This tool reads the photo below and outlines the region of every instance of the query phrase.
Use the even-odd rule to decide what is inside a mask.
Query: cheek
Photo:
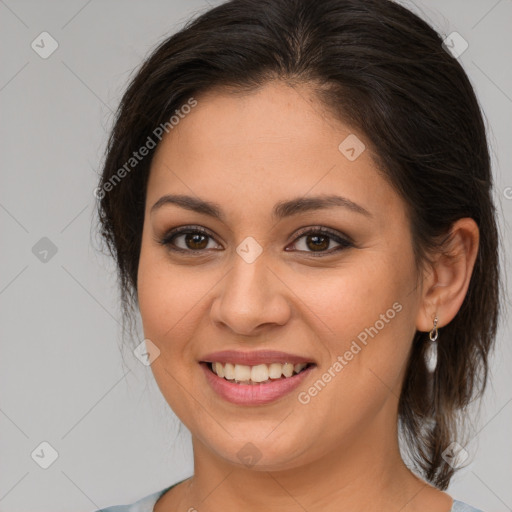
[[[176,268],[171,266],[164,250],[149,239],[149,235],[144,233],[143,237],[138,270],[138,303],[146,335],[151,333],[159,339],[176,324],[180,318],[184,316],[190,308],[188,298],[190,294],[191,287],[186,285],[184,274],[180,268]]]
[[[191,308],[187,295],[187,288],[179,271],[171,271],[168,263],[162,258],[161,251],[148,246],[143,243],[138,270],[138,301],[145,337],[150,339],[156,344],[164,357],[173,346],[165,341],[172,338],[176,325],[180,325],[180,319],[186,318],[187,313]]]
[[[145,336],[151,339],[153,337],[160,338],[165,323],[168,330],[172,325],[172,320],[166,312],[172,311],[170,301],[171,294],[165,293],[166,287],[165,282],[167,275],[161,276],[163,279],[159,279],[159,266],[154,264],[154,260],[148,252],[142,249],[138,273],[138,300]]]
[[[322,341],[329,352],[329,361],[331,365],[341,357],[342,370],[339,365],[332,371],[341,377],[337,379],[339,384],[357,394],[374,393],[376,385],[384,388],[396,386],[406,363],[411,340],[415,332],[414,313],[414,268],[410,254],[374,253],[368,252],[363,258],[361,253],[350,268],[330,273],[316,280],[314,287],[306,286],[307,276],[300,289],[311,291],[303,296],[303,300],[322,322],[324,335]]]
[[[143,245],[139,262],[138,277],[138,300],[144,335],[148,339],[158,347],[159,355],[151,364],[151,370],[162,395],[172,410],[187,423],[192,407],[180,383],[185,382],[189,369],[182,363],[192,364],[192,358],[183,358],[187,351],[186,340],[191,338],[192,334],[191,310],[196,302],[188,290],[183,275],[179,270],[171,269],[159,250]]]
[[[301,290],[300,295],[301,300],[324,322],[327,333],[340,336],[341,341],[372,325],[397,302],[402,302],[411,290],[411,278],[408,274],[408,267],[405,262],[395,265],[391,264],[381,253],[373,258],[361,258],[358,262],[354,257],[354,263],[338,270],[334,269],[322,275],[318,274],[312,279],[310,275],[294,276],[294,290]],[[403,268],[403,273],[396,269]],[[392,310],[390,316],[394,315]]]
[[[200,328],[202,319],[209,313],[205,310],[208,293],[218,280],[218,276],[207,270],[201,270],[199,266],[182,266],[170,263],[165,251],[159,247],[153,248],[149,244],[142,247],[138,273],[138,302],[145,337],[151,340],[161,350],[159,364],[163,365],[175,374],[185,375],[196,363],[192,348],[193,341],[201,336],[195,332]]]

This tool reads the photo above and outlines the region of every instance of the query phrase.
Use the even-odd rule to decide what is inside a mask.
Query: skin
[[[218,89],[197,97],[198,103],[161,142],[153,159],[148,185],[138,278],[138,298],[145,336],[161,350],[151,367],[163,397],[192,434],[195,475],[164,494],[155,505],[155,512],[196,509],[202,511],[397,511],[450,511],[453,498],[412,475],[399,456],[397,437],[397,405],[410,348],[416,330],[429,332],[437,313],[439,329],[451,321],[460,308],[467,290],[478,247],[478,228],[472,219],[460,219],[453,227],[453,241],[447,254],[434,255],[434,265],[418,274],[414,263],[409,221],[403,200],[383,178],[372,160],[369,138],[330,116],[306,85],[292,87],[276,80],[246,95]],[[197,361],[208,352],[227,349],[244,350],[275,349],[307,357],[318,365],[299,389],[267,405],[241,406],[224,401],[210,388]],[[374,324],[396,302],[403,307],[307,405],[299,402],[296,395],[307,389],[343,355],[361,332]],[[369,217],[342,207],[317,210],[276,221],[269,216],[275,203],[297,197],[330,194],[336,192],[368,210]],[[151,213],[151,208],[164,194],[186,194],[220,204],[226,221],[168,204]],[[173,228],[187,225],[200,226],[210,231],[198,256],[189,252],[196,248],[181,235],[173,242],[189,253],[176,253],[158,242]],[[329,228],[354,240],[354,246],[319,257],[341,245],[330,237],[328,246],[318,249],[297,231],[307,226]],[[350,134],[355,134],[368,148],[354,161],[349,161],[337,147]],[[257,240],[263,251],[253,263],[247,263],[235,250],[248,235]],[[261,456],[256,465],[246,467],[236,454],[250,441]]]

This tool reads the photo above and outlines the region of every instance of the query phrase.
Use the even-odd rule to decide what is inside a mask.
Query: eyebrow
[[[372,217],[371,213],[361,206],[345,197],[334,195],[321,195],[323,196],[301,197],[276,203],[272,211],[272,218],[278,220],[295,215],[316,210],[325,209],[335,207],[343,207],[352,211],[368,217]],[[226,220],[222,208],[218,204],[195,197],[184,195],[164,195],[151,207],[150,214],[163,206],[169,204],[176,205],[188,210],[213,217],[223,222]]]

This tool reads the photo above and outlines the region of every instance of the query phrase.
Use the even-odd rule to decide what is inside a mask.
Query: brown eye
[[[211,249],[216,247],[208,247],[211,238],[213,242],[213,238],[207,231],[200,228],[191,228],[184,227],[173,230],[164,237],[159,243],[174,251],[189,252],[202,252],[207,249]]]
[[[317,253],[318,255],[331,254],[350,247],[354,247],[354,244],[340,235],[325,228],[318,228],[300,232],[300,235],[293,244],[299,252]],[[339,245],[332,250],[327,251],[333,241]],[[305,239],[302,244],[297,243],[300,239]]]
[[[300,246],[293,249],[299,252],[308,253],[315,256],[329,255],[347,248],[354,247],[353,243],[336,232],[320,227],[301,231],[293,244]],[[187,226],[175,229],[168,233],[159,243],[165,246],[170,250],[185,253],[199,253],[204,252],[209,249],[217,249],[213,236],[203,228]],[[332,242],[338,244],[338,247],[331,248]],[[304,239],[303,244],[297,241]],[[208,246],[211,241],[214,246]],[[287,247],[285,251],[291,251]]]
[[[208,244],[207,240],[208,236],[201,233],[191,233],[189,234],[184,234],[184,242],[186,246],[192,250],[196,250],[205,249]]]
[[[330,241],[329,237],[325,235],[306,235],[306,246],[310,249],[314,251],[318,250],[324,250],[328,249]]]

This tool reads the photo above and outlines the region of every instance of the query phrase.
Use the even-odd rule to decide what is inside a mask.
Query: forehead
[[[368,149],[364,150],[356,160],[349,160],[340,149],[340,144],[350,136],[369,146],[364,136],[329,115],[308,87],[292,87],[276,81],[268,84],[253,92],[240,94],[218,89],[196,97],[197,105],[176,124],[162,140],[153,159],[148,188],[148,208],[165,193],[181,193],[241,206],[245,209],[268,202],[269,208],[284,198],[310,195],[338,193],[362,205],[371,204],[371,209],[385,208],[392,200],[399,201],[395,193],[379,174]]]

